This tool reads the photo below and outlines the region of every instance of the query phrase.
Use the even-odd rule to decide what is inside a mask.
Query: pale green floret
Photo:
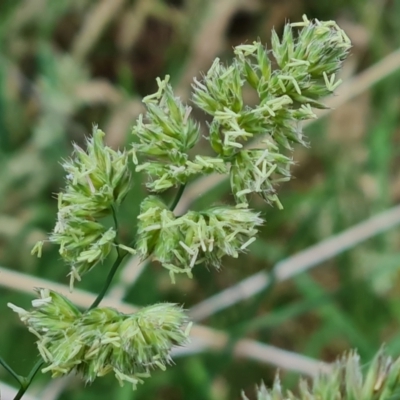
[[[260,42],[235,47],[235,59],[231,66],[224,66],[217,58],[201,82],[195,79],[193,99],[197,106],[213,117],[209,127],[209,138],[212,148],[228,163],[234,164],[230,169],[232,188],[238,201],[245,203],[247,195],[253,192],[260,193],[267,201],[280,203],[276,200],[272,183],[282,181],[269,178],[270,168],[265,172],[253,164],[259,157],[246,157],[244,174],[238,164],[244,164],[241,160],[245,143],[257,135],[269,136],[269,143],[275,142],[280,147],[273,152],[278,153],[283,149],[292,151],[292,143],[307,145],[302,134],[301,121],[317,117],[310,107],[325,108],[320,99],[333,92],[341,82],[334,79],[352,44],[344,33],[334,21],[322,22],[316,20],[310,21],[305,17],[301,24],[286,24],[282,39],[273,31],[271,50],[267,50]],[[246,84],[250,85],[257,93],[260,103],[252,107],[243,103],[242,87]],[[291,157],[287,157],[278,164],[277,172],[283,172],[284,180],[290,180]],[[271,54],[276,60],[277,68],[273,69],[269,58]],[[302,28],[296,36],[294,31],[295,27]]]
[[[257,229],[263,222],[259,215],[246,208],[240,207],[215,207],[202,212],[191,211],[180,217],[175,217],[160,200],[152,196],[144,200],[139,217],[138,232],[139,239],[136,246],[143,259],[152,253],[155,260],[159,261],[164,267],[170,271],[170,275],[173,282],[175,273],[185,273],[191,278],[193,266],[202,263],[212,266],[218,269],[224,256],[238,257],[239,253],[245,251],[248,245],[253,242],[258,231]]]
[[[95,221],[76,217],[63,218],[59,213],[59,218],[55,228],[49,239],[52,242],[60,246],[59,252],[62,257],[71,267],[71,289],[75,280],[80,280],[81,275],[89,271],[97,264],[104,261],[111,251],[116,234],[116,231],[112,228],[107,229],[101,224]]]
[[[146,116],[140,115],[132,131],[139,142],[133,144],[135,162],[139,163],[136,154],[143,155],[150,160],[137,166],[135,171],[144,171],[151,177],[146,187],[155,192],[161,192],[171,187],[186,183],[192,175],[214,172],[219,165],[209,164],[207,168],[193,168],[193,163],[196,164],[196,160],[191,161],[187,153],[199,140],[200,132],[198,124],[190,117],[191,107],[183,105],[179,99],[174,96],[169,80],[169,75],[163,80],[157,79],[159,89],[155,94],[148,96],[143,99],[147,109]]]
[[[191,177],[214,173],[227,173],[227,167],[222,159],[203,156],[196,156],[192,161],[188,159],[174,163],[167,164],[167,163],[153,161],[141,164],[136,167],[136,172],[145,171],[150,177],[158,177],[157,179],[151,180],[146,183],[146,187],[153,192],[162,192],[169,188],[179,185],[183,185],[187,183]],[[173,153],[171,153],[171,158],[173,158]]]
[[[44,245],[44,241],[42,240],[43,241],[38,241],[34,246],[31,251],[31,255],[35,255],[36,254],[38,258],[41,258],[42,254],[43,246]]]
[[[267,389],[264,384],[257,388],[257,400],[381,400],[398,399],[400,394],[399,388],[400,382],[400,358],[394,360],[390,357],[385,355],[382,349],[367,367],[365,373],[360,363],[360,358],[356,352],[352,352],[344,356],[335,363],[330,373],[321,372],[310,384],[306,380],[301,380],[295,395],[290,391],[285,391],[281,386],[278,375],[276,378],[272,389]],[[243,400],[248,400],[244,393],[242,395]]]
[[[78,146],[74,144],[74,157],[70,160],[64,162],[63,167],[67,174],[67,184],[65,190],[60,199],[59,208],[68,210],[68,212],[78,216],[89,218],[99,218],[111,213],[111,207],[120,205],[130,188],[130,172],[128,166],[128,153],[113,150],[104,144],[103,140],[105,135],[102,131],[94,127],[93,132],[93,136],[87,140],[87,149],[85,151]]]
[[[277,204],[279,208],[281,207],[275,188],[276,184],[282,182],[290,180],[290,167],[292,160],[279,153],[277,146],[270,143],[269,149],[261,150],[244,150],[236,154],[231,166],[230,175],[231,185],[232,191],[238,203],[247,203],[247,196],[252,193],[259,193],[267,202]]]
[[[55,330],[60,330],[61,332],[67,328],[80,314],[79,310],[67,299],[61,295],[48,289],[35,289],[40,299],[33,300],[32,304],[35,309],[30,312],[24,310],[10,303],[7,305],[19,314],[21,321],[25,323],[33,331],[39,333],[47,329],[51,326]],[[37,309],[46,310],[46,312],[41,312],[34,310]]]
[[[130,188],[130,173],[128,163],[128,152],[115,151],[104,144],[104,133],[94,127],[92,137],[87,139],[87,147],[86,152],[75,144],[73,158],[64,162],[63,167],[67,174],[66,179],[66,187],[58,196],[58,216],[56,225],[48,240],[59,245],[59,252],[62,257],[71,267],[70,284],[72,290],[74,280],[80,280],[81,275],[89,271],[97,264],[105,260],[112,248],[116,237],[116,232],[114,228],[107,229],[97,220],[112,213],[112,209],[116,207],[122,202]],[[38,242],[32,251],[40,256],[43,243]]]
[[[41,289],[37,291],[40,297],[33,302],[34,308],[30,312],[10,304],[9,305],[37,338],[38,349],[47,366],[41,371],[51,372],[53,377],[63,376],[74,371],[80,374],[87,383],[93,382],[95,378],[113,372],[122,385],[123,381],[132,382],[134,389],[137,383],[141,383],[143,378],[150,376],[151,370],[158,368],[164,370],[171,363],[170,352],[173,346],[179,346],[187,343],[189,332],[187,318],[181,307],[169,303],[157,304],[142,309],[134,314],[126,315],[110,308],[96,308],[84,313],[79,312],[66,298],[52,291]]]
[[[204,78],[202,83],[195,78],[193,86],[194,89],[193,100],[196,104],[210,115],[215,115],[216,111],[221,111],[225,108],[229,109],[236,113],[241,111],[243,106],[242,89],[244,81],[238,64],[234,63],[230,66],[225,66],[221,63],[219,58],[216,58]]]
[[[175,220],[174,215],[162,201],[157,196],[149,196],[141,202],[140,213],[138,217],[138,238],[136,244],[136,250],[143,260],[152,253],[159,240],[160,233],[162,228],[162,221],[169,223]]]

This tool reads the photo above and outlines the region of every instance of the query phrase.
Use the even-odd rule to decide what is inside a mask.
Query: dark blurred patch
[[[307,15],[311,18],[317,18],[321,20],[331,20],[337,18],[339,12],[341,15],[346,14],[353,14],[357,12],[359,0],[339,0],[327,2],[322,2],[318,0],[307,0],[307,2],[304,2],[307,8]]]
[[[259,25],[262,19],[262,15],[260,13],[252,12],[245,10],[239,10],[234,16],[231,21],[226,32],[226,36],[230,42],[231,45],[234,46],[247,41],[254,36],[255,32],[257,32]]]
[[[165,3],[171,6],[173,6],[179,8],[184,7],[185,3],[185,0],[164,0]]]
[[[135,84],[135,88],[140,96],[144,96],[152,92],[156,87],[155,78],[162,75],[167,61],[168,49],[172,41],[174,30],[170,24],[152,17],[148,17],[144,27],[132,49],[126,54],[116,54],[115,37],[117,29],[116,25],[110,26],[103,35],[103,38],[92,52],[91,59],[91,67],[93,76],[107,79],[114,83],[118,83],[118,75],[119,65],[122,63],[128,68],[132,75]]]
[[[116,81],[116,63],[117,59],[116,55],[115,38],[117,26],[113,24],[106,29],[98,43],[95,47],[91,52],[90,57],[90,65],[92,76],[96,78],[105,78],[115,83]]]
[[[148,17],[145,26],[134,47],[127,58],[132,70],[136,84],[136,88],[139,94],[143,96],[153,91],[156,86],[155,82],[155,78],[161,75],[167,61],[168,48],[171,44],[174,32],[174,28],[169,24],[152,17]]]
[[[53,38],[56,45],[60,47],[60,49],[64,51],[68,51],[74,39],[76,34],[82,25],[83,19],[83,15],[73,11],[68,12],[62,16],[56,26],[53,34]]]

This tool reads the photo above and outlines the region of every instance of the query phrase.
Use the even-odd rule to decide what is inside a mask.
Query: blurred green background
[[[189,99],[191,78],[208,69],[215,56],[228,61],[232,56],[232,46],[259,38],[268,44],[272,27],[280,33],[286,20],[298,21],[305,12],[309,18],[335,19],[353,40],[352,54],[343,69],[344,87],[355,77],[400,47],[400,0],[344,0],[330,1],[308,0],[56,0],[0,0],[0,267],[66,284],[68,268],[60,261],[56,247],[46,247],[42,259],[33,258],[29,252],[36,241],[44,238],[54,225],[57,205],[53,195],[63,187],[63,173],[59,162],[70,154],[72,141],[83,143],[95,123],[106,132],[108,144],[116,148],[126,145],[131,141],[130,129],[142,109],[139,98],[156,90],[155,78],[168,74],[182,99]],[[400,228],[377,235],[307,272],[213,315],[201,322],[228,334],[230,344],[220,351],[207,350],[175,359],[176,363],[165,372],[157,371],[134,393],[127,384],[121,389],[112,376],[100,379],[87,388],[77,378],[57,385],[46,375],[37,376],[32,393],[39,393],[50,384],[54,390],[41,397],[46,400],[137,399],[171,399],[212,400],[239,399],[242,389],[252,399],[255,384],[263,380],[270,385],[276,372],[275,366],[232,355],[233,344],[242,336],[325,361],[331,361],[348,348],[357,348],[366,363],[385,341],[391,354],[400,355]],[[386,76],[305,130],[312,148],[295,150],[294,180],[279,189],[284,211],[274,210],[255,198],[252,206],[264,213],[267,221],[257,242],[252,245],[250,253],[236,260],[228,259],[220,272],[197,267],[193,281],[180,276],[176,285],[171,285],[166,271],[156,264],[147,266],[125,294],[124,301],[140,306],[162,301],[179,302],[188,308],[259,271],[268,271],[278,262],[395,205],[400,199],[400,74],[400,70]],[[34,292],[27,290],[23,293],[4,285],[0,272],[0,355],[19,373],[25,375],[34,363],[37,353],[32,336],[6,306],[8,301],[28,308]],[[126,243],[132,239],[140,202],[146,196],[141,177],[134,175],[134,189],[120,210],[122,234]],[[230,200],[228,185],[223,183],[208,191],[198,187],[200,195],[191,206],[197,209]],[[97,294],[111,263],[105,263],[87,276],[77,287]],[[295,374],[281,371],[283,382],[290,387],[295,381]],[[9,384],[15,382],[0,368],[0,380]],[[195,112],[196,118],[205,119],[201,112]]]

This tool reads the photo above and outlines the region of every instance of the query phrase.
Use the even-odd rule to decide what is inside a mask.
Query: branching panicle
[[[258,135],[267,135],[271,139],[265,144],[269,153],[276,153],[275,144],[284,149],[291,151],[293,143],[306,144],[302,134],[300,122],[316,117],[310,107],[325,108],[321,101],[322,97],[333,92],[340,82],[335,80],[335,74],[339,69],[351,46],[350,41],[342,30],[332,21],[324,22],[310,21],[305,17],[301,24],[287,24],[282,39],[274,32],[272,38],[272,50],[268,51],[260,42],[237,46],[234,50],[236,57],[231,67],[224,67],[217,59],[201,82],[195,80],[193,99],[196,105],[212,116],[209,132],[209,139],[213,150],[232,166],[230,170],[233,193],[241,193],[239,201],[245,202],[244,197],[251,193],[256,192],[269,202],[276,202],[273,184],[280,181],[275,172],[258,179],[258,183],[247,182],[235,184],[243,179],[235,177],[239,170],[251,168],[249,161],[252,155],[244,156],[244,144]],[[254,106],[245,105],[242,99],[242,88],[245,83],[249,84],[257,93],[260,102]],[[286,166],[281,165],[286,178],[290,178],[290,158],[286,157]],[[274,70],[268,57],[271,53],[274,57],[278,67]],[[294,30],[297,26],[302,28],[296,37]]]
[[[87,147],[86,151],[74,144],[74,157],[66,161],[62,165],[67,174],[65,190],[58,195],[58,216],[56,225],[48,241],[59,245],[59,252],[65,262],[70,265],[70,285],[72,290],[75,279],[80,281],[82,275],[89,271],[97,264],[104,261],[110,253],[115,242],[117,231],[113,228],[106,229],[98,220],[111,214],[113,207],[118,207],[130,189],[130,173],[128,163],[129,154],[125,151],[114,151],[103,143],[105,134],[94,126],[92,137],[87,140]],[[42,243],[38,243],[33,250],[40,256]]]
[[[108,257],[114,247],[117,257],[97,298],[86,312],[81,312],[63,296],[46,289],[39,289],[39,299],[33,301],[33,310],[29,311],[9,304],[37,338],[37,346],[45,365],[43,372],[49,371],[54,377],[68,374],[73,371],[79,372],[87,383],[112,371],[119,382],[128,381],[135,386],[155,368],[164,370],[171,361],[170,354],[172,346],[185,344],[188,339],[188,319],[180,307],[169,303],[152,305],[128,316],[110,308],[98,308],[121,262],[128,253],[137,254],[143,259],[151,257],[167,269],[173,282],[177,273],[184,273],[191,277],[193,268],[201,263],[219,269],[225,256],[236,258],[254,242],[264,219],[249,207],[249,197],[255,192],[269,203],[282,207],[276,192],[276,184],[290,180],[291,154],[293,144],[307,145],[302,133],[301,122],[316,117],[311,107],[323,108],[322,97],[332,92],[340,82],[334,77],[350,48],[350,42],[342,30],[333,22],[310,21],[305,17],[302,23],[286,25],[281,41],[273,32],[271,51],[258,42],[237,46],[234,50],[235,58],[229,66],[216,59],[201,81],[195,80],[193,86],[193,102],[210,116],[208,140],[215,156],[188,155],[200,138],[200,126],[191,116],[191,108],[175,97],[168,76],[163,80],[157,79],[158,91],[142,99],[148,112],[138,118],[132,130],[135,139],[131,151],[116,151],[104,144],[104,133],[95,127],[84,150],[75,144],[73,157],[62,164],[67,175],[65,190],[59,194],[57,223],[48,241],[58,245],[60,254],[70,268],[71,284]],[[219,205],[177,216],[173,213],[187,184],[195,177],[211,173],[228,174],[235,205]],[[133,160],[137,172],[144,171],[150,176],[146,186],[153,194],[144,199],[141,205],[134,245],[122,244],[119,237],[117,209],[130,189],[129,155]],[[272,391],[261,387],[258,400],[283,399],[278,379]],[[157,194],[176,187],[177,193],[169,208]],[[246,104],[243,95],[244,84],[253,89],[258,104]],[[114,227],[105,227],[100,219],[110,215],[114,221]],[[262,137],[259,148],[248,148],[249,141]],[[303,399],[312,399],[310,390],[302,383]],[[39,242],[31,252],[41,255],[43,242]]]

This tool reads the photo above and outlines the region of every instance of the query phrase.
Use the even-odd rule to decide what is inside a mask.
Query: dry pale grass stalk
[[[105,127],[105,131],[107,132],[106,143],[113,148],[118,148],[121,144],[125,142],[126,138],[126,134],[132,126],[132,122],[140,113],[144,111],[144,108],[142,104],[139,100],[132,100],[125,103],[121,102],[120,104],[116,105]]]
[[[330,237],[276,264],[273,270],[274,276],[277,282],[282,282],[310,269],[349,249],[366,240],[390,229],[400,224],[400,206],[396,206],[354,226],[341,233]],[[189,312],[191,319],[198,321],[208,317],[217,312],[255,295],[268,287],[271,282],[268,272],[262,271],[249,277],[192,307]]]
[[[5,382],[0,381],[0,396],[1,400],[13,400],[15,396],[17,393],[17,389],[4,383]],[[38,400],[38,398],[28,394],[24,394],[24,400]]]
[[[12,34],[14,35],[25,25],[33,19],[37,18],[39,16],[43,13],[43,10],[46,6],[46,0],[37,0],[33,1],[29,0],[25,0],[19,4],[14,13],[13,17],[10,19],[11,23],[8,28],[8,34]]]
[[[154,6],[154,0],[138,0],[124,15],[120,24],[117,39],[117,45],[122,52],[128,52],[136,41],[141,33],[147,18],[150,12]]]
[[[121,103],[124,98],[123,94],[105,79],[94,79],[76,86],[75,93],[78,99],[86,103],[93,104],[107,104],[116,105]]]
[[[141,274],[146,266],[148,262],[147,260],[141,262],[139,256],[131,256],[125,266],[122,267],[119,275],[118,280],[116,278],[115,282],[109,292],[109,297],[117,299],[122,300],[125,296],[130,287],[134,284]]]
[[[74,380],[77,380],[77,377],[73,375],[69,375],[51,381],[46,385],[40,393],[40,400],[57,400],[62,392],[66,389],[65,388],[73,383]]]
[[[330,237],[276,264],[273,271],[277,283],[291,278],[349,249],[366,240],[390,229],[400,224],[400,206],[396,206],[350,228],[339,234]],[[249,277],[192,307],[190,311],[190,316],[192,320],[199,321],[239,302],[251,297],[265,289],[270,284],[271,280],[267,272],[262,271]]]
[[[186,68],[175,91],[179,95],[184,99],[189,98],[189,90],[194,76],[198,75],[200,71],[207,69],[223,47],[224,43],[224,35],[227,27],[232,17],[239,8],[248,2],[248,0],[223,0],[215,1],[211,0],[206,2],[206,16],[202,22],[201,27],[193,41],[192,51]]]
[[[102,0],[96,3],[92,10],[88,12],[82,25],[82,28],[75,38],[73,43],[71,53],[76,59],[81,60],[87,56],[89,52],[99,39],[104,30],[107,26],[123,7],[125,0]]]

